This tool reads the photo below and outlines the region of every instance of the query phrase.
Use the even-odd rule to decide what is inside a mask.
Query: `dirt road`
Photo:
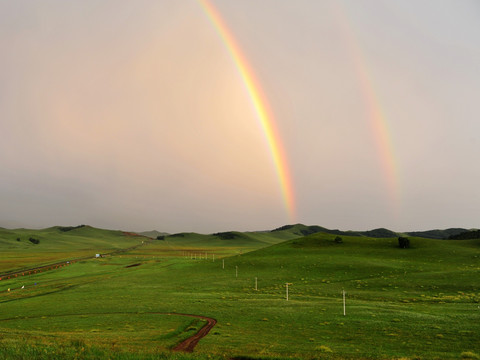
[[[172,313],[172,315],[188,316],[208,321],[198,332],[189,338],[185,340],[172,349],[176,351],[193,352],[193,350],[200,340],[208,334],[210,330],[214,327],[217,322],[215,319],[203,316],[197,315],[188,314]]]

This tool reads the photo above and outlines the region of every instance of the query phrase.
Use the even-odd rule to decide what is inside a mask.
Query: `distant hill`
[[[297,224],[293,225],[286,225],[273,230],[271,232],[289,232],[296,235],[301,236],[306,236],[317,233],[324,233],[343,236],[364,236],[378,238],[387,238],[396,237],[399,235],[397,233],[387,229],[383,228],[376,229],[367,231],[343,231],[336,229],[328,229],[324,227],[315,225],[309,226],[302,224]]]
[[[176,238],[180,238],[195,239],[195,241],[223,240],[258,241],[273,244],[283,241],[319,233],[331,234],[341,236],[350,236],[380,238],[393,238],[401,236],[419,237],[430,239],[455,239],[454,237],[463,233],[468,233],[462,236],[473,236],[468,229],[460,228],[450,228],[442,230],[438,229],[421,231],[396,232],[386,228],[380,228],[364,231],[357,231],[351,230],[345,231],[337,229],[329,229],[325,227],[317,225],[306,225],[298,223],[285,225],[272,230],[262,231],[250,231],[244,232],[232,231],[220,232],[207,235],[194,233],[182,233],[171,234],[155,230],[140,232],[138,234],[154,238],[161,236],[165,236],[171,239]]]
[[[473,230],[471,230],[460,228],[450,228],[442,230],[437,229],[433,230],[421,231],[405,232],[399,233],[385,228],[381,228],[365,231],[344,231],[336,229],[332,230],[321,226],[315,225],[293,224],[295,225],[285,225],[271,231],[271,233],[285,233],[298,236],[306,236],[317,233],[323,233],[344,236],[361,236],[375,238],[392,238],[400,236],[405,236],[418,237],[430,239],[458,239],[462,238],[474,239],[467,236],[478,236]],[[461,236],[458,238],[455,236]]]

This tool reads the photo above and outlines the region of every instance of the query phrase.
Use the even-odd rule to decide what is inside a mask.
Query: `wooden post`
[[[290,284],[286,283],[286,301],[290,300],[289,299],[288,285]]]
[[[343,315],[346,316],[346,311],[345,296],[345,290],[342,290],[343,296]]]
[[[215,260],[215,254],[213,254],[212,257],[212,262],[216,261]]]
[[[223,258],[222,261],[222,269],[224,269],[225,262]]]
[[[236,278],[238,278],[238,266],[236,266]]]
[[[257,283],[257,277],[255,277],[255,290],[257,291],[258,290]]]

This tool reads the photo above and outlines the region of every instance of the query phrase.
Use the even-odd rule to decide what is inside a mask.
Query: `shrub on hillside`
[[[39,244],[40,240],[30,237],[29,240],[31,243],[35,244]]]
[[[339,244],[343,243],[343,239],[340,237],[338,236],[334,239],[335,243]]]
[[[165,240],[165,236],[164,235],[160,235],[155,238],[158,240]]]

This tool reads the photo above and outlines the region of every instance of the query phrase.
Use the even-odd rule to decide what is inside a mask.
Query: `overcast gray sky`
[[[210,0],[250,67],[270,107],[292,181],[293,217],[285,206],[279,176],[247,88],[225,44],[201,3],[195,0],[131,1],[18,1],[0,0],[0,227],[40,227],[83,224],[124,230],[196,231],[206,233],[227,230],[262,230],[297,222],[334,228],[364,230],[383,226],[398,231],[454,227],[480,227],[480,3],[475,0],[430,0],[414,1]]]

